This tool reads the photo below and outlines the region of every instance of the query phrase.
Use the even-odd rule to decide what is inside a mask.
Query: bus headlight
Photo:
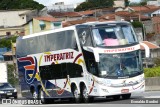
[[[14,92],[17,92],[16,88],[15,90],[14,88]]]
[[[4,91],[0,91],[0,94],[6,93]]]

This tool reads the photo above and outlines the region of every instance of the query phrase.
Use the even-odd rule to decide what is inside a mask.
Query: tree
[[[12,36],[14,37],[0,39],[0,48],[8,47],[6,48],[11,49],[11,39],[14,44],[16,41],[17,36]]]
[[[14,86],[18,84],[18,80],[14,74],[14,66],[10,64],[7,65],[7,69],[8,73],[7,71],[8,77],[8,82]]]
[[[125,0],[125,7],[129,6],[130,1],[129,0]]]
[[[133,23],[132,21],[132,24],[134,28],[143,27],[143,24],[142,23],[138,21],[134,21]]]
[[[28,8],[32,9],[36,9],[41,10],[43,7],[44,9],[44,5],[38,3],[38,2],[31,0],[0,0],[0,10],[16,9],[28,9]]]
[[[103,8],[108,7],[112,7],[114,4],[114,0],[89,0],[86,2],[81,3],[78,7],[77,5],[77,9],[76,7],[75,11],[82,11],[92,9]]]
[[[132,2],[128,5],[133,6],[142,6],[147,5],[147,1],[149,0],[142,0],[139,2]]]

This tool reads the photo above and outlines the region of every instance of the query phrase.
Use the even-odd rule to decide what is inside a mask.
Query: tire
[[[122,99],[130,99],[131,95],[132,94],[123,94],[122,97]]]
[[[82,101],[85,103],[93,102],[94,98],[95,97],[92,97],[88,96],[88,92],[86,86],[83,86],[82,90],[81,91]]]
[[[79,103],[81,102],[80,93],[79,95],[78,90],[76,86],[75,86],[72,91],[74,98],[72,100],[74,101],[72,102]]]
[[[120,95],[116,95],[112,96],[114,100],[119,100],[120,99]]]
[[[35,90],[33,90],[32,94],[32,98],[35,100],[39,99],[38,98],[38,96]]]
[[[17,96],[14,96],[14,99],[17,99]]]

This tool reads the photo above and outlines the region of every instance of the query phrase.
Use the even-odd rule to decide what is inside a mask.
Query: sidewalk
[[[160,91],[160,86],[145,86],[145,91]]]

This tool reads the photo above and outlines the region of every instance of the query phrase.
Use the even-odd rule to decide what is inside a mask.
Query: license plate
[[[12,95],[12,93],[7,93],[7,95]]]
[[[123,89],[122,88],[121,93],[129,93],[129,89]]]

